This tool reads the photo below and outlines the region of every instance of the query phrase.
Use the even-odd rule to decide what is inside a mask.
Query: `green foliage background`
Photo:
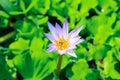
[[[120,0],[0,0],[0,80],[120,80]],[[79,35],[86,40],[78,45],[76,50],[74,50],[79,58],[75,58],[68,55],[64,55],[62,64],[60,78],[56,77],[55,73],[58,59],[59,55],[57,52],[47,53],[44,51],[47,49],[47,45],[51,42],[45,37],[44,33],[49,33],[50,31],[48,30],[47,21],[50,21],[53,25],[57,22],[62,25],[66,18],[68,19],[69,23],[69,29],[70,31],[82,25],[85,25]]]

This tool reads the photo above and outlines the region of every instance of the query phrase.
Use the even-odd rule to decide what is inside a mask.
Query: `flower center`
[[[55,41],[55,43],[58,49],[61,50],[67,49],[69,46],[69,40],[67,38],[67,40],[63,38],[58,39],[60,40]]]

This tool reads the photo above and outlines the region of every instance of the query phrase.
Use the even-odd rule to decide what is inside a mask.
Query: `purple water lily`
[[[77,57],[73,50],[74,49],[77,47],[75,46],[84,40],[80,38],[82,37],[78,36],[78,35],[82,28],[82,26],[73,30],[69,33],[68,32],[68,21],[66,20],[63,25],[63,27],[62,29],[58,23],[55,24],[55,28],[49,21],[48,24],[49,28],[52,34],[49,34],[45,33],[45,35],[52,43],[48,45],[48,50],[47,48],[46,52],[58,51],[60,55],[66,54],[65,53],[70,55],[74,57]]]

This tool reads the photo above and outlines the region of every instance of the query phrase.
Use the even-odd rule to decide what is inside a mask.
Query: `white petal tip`
[[[79,41],[80,43],[84,41],[84,39],[80,39]]]
[[[76,54],[71,56],[73,56],[73,57],[77,58],[77,55]]]
[[[81,31],[84,25],[83,25],[79,27],[79,33]]]
[[[72,51],[68,51],[67,54],[68,54],[76,58],[77,58],[77,55],[73,52],[75,51],[70,50]]]

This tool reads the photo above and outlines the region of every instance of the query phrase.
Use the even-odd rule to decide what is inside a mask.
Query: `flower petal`
[[[68,21],[66,20],[63,25],[63,35],[65,39],[68,35]]]
[[[52,35],[45,33],[44,33],[47,38],[52,42],[54,43],[54,39]]]
[[[50,47],[51,47],[55,49],[56,50],[57,49],[55,45],[52,43],[47,46]]]
[[[74,52],[73,50],[69,50],[68,52],[67,50],[67,54],[68,54],[72,56],[77,58],[77,56]]]
[[[71,45],[75,45],[78,44],[78,40],[79,41],[81,37],[77,36],[75,37],[71,39],[70,38],[70,43]]]
[[[50,52],[55,51],[55,48],[51,47],[49,47],[46,51],[46,52]]]
[[[61,35],[62,33],[62,29],[58,23],[56,23],[55,26],[56,35],[59,37],[63,36]]]
[[[48,52],[56,51],[56,48],[54,44],[52,43],[48,45],[49,48],[45,51]]]
[[[78,35],[80,31],[81,31],[83,26],[80,27],[73,30],[69,33],[70,38],[72,38]]]
[[[73,49],[78,48],[76,46],[72,44],[73,45],[69,45],[71,46],[67,49],[71,50],[69,49]]]
[[[56,35],[54,26],[49,22],[47,22],[48,24],[49,29],[52,34],[55,39],[56,37]]]
[[[58,50],[59,54],[62,55],[66,53],[66,50]]]
[[[84,41],[84,39],[80,39],[75,43],[78,44]]]

